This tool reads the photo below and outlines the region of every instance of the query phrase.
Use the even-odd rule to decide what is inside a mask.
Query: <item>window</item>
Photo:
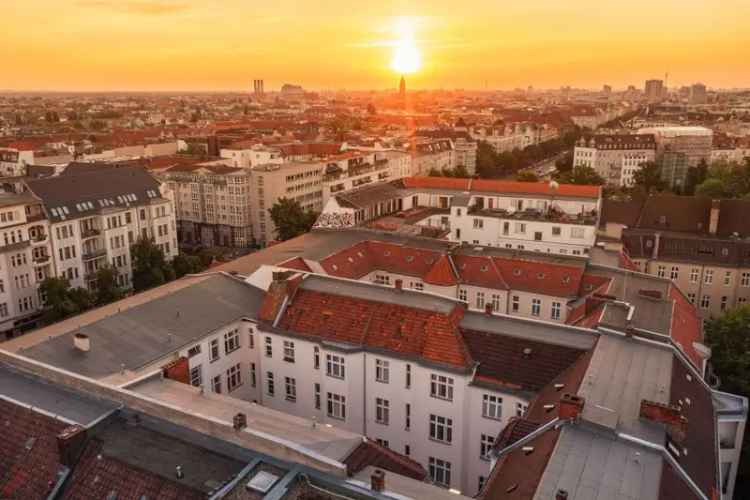
[[[295,359],[295,353],[294,342],[286,340],[283,343],[283,357],[284,361],[294,363]]]
[[[430,420],[429,437],[433,440],[445,443],[452,443],[452,419],[445,417],[434,415],[430,415]]]
[[[490,453],[492,449],[494,442],[494,435],[481,434],[480,451],[480,458],[483,460],[490,460]]]
[[[379,274],[375,276],[375,282],[376,284],[385,285],[390,285],[390,276],[388,275],[381,275]]]
[[[376,422],[385,425],[389,425],[389,401],[385,399],[380,398],[376,398]]]
[[[493,419],[500,420],[502,416],[502,398],[494,395],[484,394],[483,399],[482,413],[483,417]]]
[[[512,312],[518,312],[520,307],[520,300],[519,296],[512,296],[511,305]]]
[[[476,308],[480,310],[484,308],[485,300],[485,296],[484,292],[477,292],[476,295]]]
[[[525,234],[526,230],[526,224],[524,223],[516,222],[514,226],[514,229],[515,233],[521,234]]]
[[[292,402],[296,402],[296,379],[289,377],[285,377],[285,388],[286,400]]]
[[[333,377],[343,379],[345,378],[345,359],[341,356],[327,354],[327,375]]]
[[[435,374],[431,374],[431,396],[435,398],[451,401],[453,400],[453,379],[449,377]]]
[[[657,276],[661,278],[664,278],[666,273],[666,266],[662,265],[659,265],[657,268]]]
[[[411,406],[409,403],[405,403],[405,430],[410,430],[411,424]]]
[[[265,336],[265,353],[266,357],[272,357],[273,353],[272,342],[272,338],[267,336],[266,338]]]
[[[709,269],[706,269],[704,275],[704,284],[712,284],[713,278],[713,270]]]
[[[737,300],[738,304],[745,304],[747,302],[747,298],[745,297],[739,297]]]
[[[670,279],[673,280],[677,280],[679,275],[679,267],[677,266],[672,266],[671,268],[670,275]]]
[[[561,234],[561,227],[559,226],[553,226],[552,229],[552,235],[555,236],[560,236]]]
[[[218,394],[222,393],[222,384],[221,375],[218,375],[212,378],[212,388],[213,392]]]
[[[724,277],[724,281],[723,279],[724,286],[731,286],[732,278],[732,272],[730,271],[726,271]]]
[[[248,343],[250,349],[255,349],[254,334],[251,330],[248,335],[249,342]]]
[[[691,268],[689,279],[690,283],[698,283],[699,277],[699,272],[700,272],[699,268]]]
[[[475,229],[483,229],[483,221],[482,219],[474,218],[473,220],[473,224]]]
[[[534,316],[540,316],[541,308],[541,300],[539,299],[534,298],[533,300],[532,298],[531,311],[531,315]]]
[[[688,293],[687,295],[689,300],[691,304],[695,304],[696,294],[694,293]]]
[[[314,401],[315,409],[321,410],[321,387],[319,383],[315,383],[314,386]]]
[[[725,311],[727,307],[728,299],[728,297],[726,296],[722,296],[721,299],[720,305],[720,309],[721,311]]]
[[[218,339],[214,339],[210,341],[209,346],[209,359],[211,362],[216,361],[219,357],[219,343]]]
[[[406,364],[406,387],[408,390],[411,386],[411,366],[410,364]]]
[[[385,360],[376,359],[376,381],[383,383],[389,383],[389,362]]]
[[[385,447],[385,448],[389,448],[389,441],[384,439],[379,438],[375,440],[379,445]]]
[[[703,294],[705,295],[702,295],[700,305],[702,309],[708,309],[710,306],[710,297],[711,296]]]
[[[275,395],[275,386],[274,375],[273,373],[269,371],[266,375],[267,388],[267,394],[272,397]]]
[[[750,287],[750,273],[748,272],[743,272],[741,275],[741,280],[740,285],[743,287]]]
[[[202,386],[202,365],[197,365],[190,369],[190,384],[193,386],[198,387]]]
[[[235,329],[231,331],[224,334],[224,339],[225,353],[228,354],[240,348],[240,337],[238,329]]]
[[[486,480],[485,476],[479,476],[478,479],[478,488],[477,495],[481,492],[484,486]]]
[[[238,387],[242,385],[241,368],[239,363],[227,369],[227,386],[228,392],[232,392],[234,390]]]
[[[408,456],[406,457],[410,456],[410,447],[409,445],[405,445],[404,451],[404,455]]]
[[[188,352],[188,357],[191,358],[201,353],[201,346],[202,345],[198,344],[189,349]]]
[[[316,370],[320,368],[320,350],[318,346],[314,346],[314,369],[316,369]]]
[[[464,302],[468,302],[467,290],[463,289],[459,289],[458,294],[458,299]]]
[[[528,407],[528,405],[524,403],[520,402],[516,402],[516,416],[521,417],[524,415]]]
[[[257,381],[256,364],[251,362],[250,365],[250,375],[251,387],[255,388],[257,383]]]
[[[327,395],[327,412],[328,416],[334,418],[338,419],[345,420],[346,416],[346,400],[345,396],[335,394],[328,392]]]
[[[552,302],[551,307],[551,319],[555,320],[559,320],[561,316],[561,303],[557,302]]]
[[[436,457],[429,457],[428,466],[430,478],[435,484],[446,487],[450,487],[451,477],[451,466],[450,462],[435,458]]]
[[[571,230],[571,238],[578,239],[583,239],[585,236],[585,230],[584,228],[572,227]]]

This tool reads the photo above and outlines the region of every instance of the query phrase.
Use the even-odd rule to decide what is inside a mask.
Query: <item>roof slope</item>
[[[366,437],[362,443],[353,450],[343,461],[347,468],[347,472],[349,476],[353,476],[368,466],[372,466],[421,481],[426,478],[427,473],[419,463],[384,446],[379,445],[378,443]]]

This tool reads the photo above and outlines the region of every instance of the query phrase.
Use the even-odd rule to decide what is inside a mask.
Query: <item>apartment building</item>
[[[654,135],[644,134],[635,135],[597,135],[579,140],[574,150],[574,166],[585,166],[594,169],[609,185],[627,187],[634,185],[634,176],[644,163],[656,161],[656,144]]]
[[[0,148],[0,175],[7,177],[16,177],[26,175],[26,166],[34,164],[34,151],[30,149]]]
[[[466,168],[469,176],[473,177],[476,173],[476,166],[478,146],[477,142],[468,140],[460,137],[453,140],[454,152],[454,160],[455,166],[462,166]]]
[[[166,259],[171,260],[178,252],[174,206],[171,191],[140,167],[99,168],[77,173],[64,173],[60,176],[26,181],[27,190],[41,201],[49,227],[50,250],[53,262],[53,275],[67,278],[73,287],[95,288],[96,271],[107,264],[118,271],[118,285],[128,289],[132,283],[132,258],[129,247],[140,237],[151,238],[164,253]]]
[[[604,233],[622,240],[622,245],[638,268],[646,273],[671,280],[677,284],[704,319],[716,318],[732,307],[748,303],[750,299],[750,244],[747,240],[750,230],[746,220],[750,204],[743,200],[714,200],[698,197],[653,196],[642,202],[620,203],[607,201],[603,217]]]
[[[49,236],[49,223],[44,213],[40,200],[27,193],[20,194],[0,193],[0,333],[10,333],[33,322],[37,317],[43,306],[43,301],[38,292],[38,284],[47,277],[55,275]]]
[[[469,134],[473,140],[487,142],[498,153],[509,152],[517,149],[522,150],[526,147],[557,138],[559,134],[555,128],[547,124],[525,123],[515,123],[507,124],[499,120],[491,126],[475,126],[469,128]]]
[[[421,176],[426,176],[433,170],[440,172],[445,169],[451,169],[456,167],[453,143],[448,139],[421,139],[416,141],[409,146],[412,159],[412,175]]]
[[[704,127],[690,126],[665,126],[639,129],[638,134],[652,134],[656,137],[657,155],[662,165],[662,177],[670,187],[679,188],[684,187],[687,177],[687,172],[689,168],[698,166],[702,162],[710,162],[713,142],[713,130]]]
[[[221,246],[242,248],[250,246],[253,242],[251,175],[250,169],[229,166],[212,162],[202,164],[173,166],[159,175],[173,194],[177,224],[178,240],[182,245],[212,247]]]

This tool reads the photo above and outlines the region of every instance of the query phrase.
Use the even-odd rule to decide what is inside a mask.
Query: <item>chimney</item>
[[[652,257],[653,259],[657,259],[659,255],[660,239],[661,236],[660,233],[655,233],[654,238]]]
[[[241,430],[247,427],[247,419],[246,414],[241,412],[236,414],[233,418],[233,426],[235,430]]]
[[[558,415],[560,419],[567,420],[576,420],[582,412],[585,402],[584,398],[568,393],[564,393],[561,398],[558,407]]]
[[[401,279],[396,279],[394,283],[395,285],[395,289],[401,291],[403,290],[403,280]]]
[[[86,430],[83,426],[75,424],[65,428],[57,436],[58,451],[61,465],[71,468],[75,463],[86,442]]]
[[[718,227],[720,212],[720,208],[721,200],[712,200],[709,219],[709,233],[712,235],[716,235]]]
[[[493,313],[493,307],[492,303],[486,303],[485,306],[485,313],[489,316],[491,316]]]
[[[74,333],[74,348],[82,352],[90,352],[90,339],[88,335],[81,333]]]
[[[682,442],[686,436],[688,420],[682,415],[680,407],[673,405],[668,405],[643,399],[641,403],[639,415],[641,419],[649,420],[653,422],[665,424],[668,433],[671,439],[676,442]]]
[[[555,500],[567,500],[568,498],[568,493],[567,491],[562,489],[558,489],[555,495]]]
[[[383,492],[385,489],[385,472],[380,469],[376,469],[371,476],[371,490],[377,492]]]

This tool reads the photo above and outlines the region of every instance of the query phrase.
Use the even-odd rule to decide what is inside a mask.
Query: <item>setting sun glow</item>
[[[402,75],[412,74],[418,71],[421,67],[421,55],[417,46],[414,40],[414,25],[406,19],[402,18],[398,21],[396,30],[399,37],[394,44],[394,51],[391,66],[393,70]]]

